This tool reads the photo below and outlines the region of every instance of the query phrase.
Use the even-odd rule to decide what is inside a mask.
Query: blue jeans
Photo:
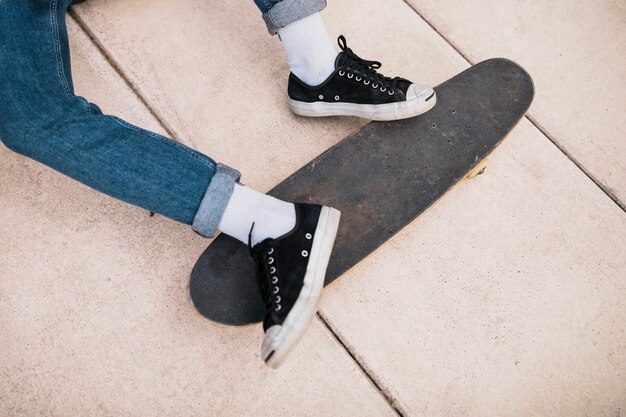
[[[263,18],[266,23],[268,30],[272,35],[277,33],[278,29],[287,25],[324,9],[326,5],[326,0],[254,0],[256,4],[263,14]]]
[[[116,117],[103,114],[98,106],[74,94],[65,16],[68,6],[83,0],[0,0],[0,140],[10,149],[40,162],[86,185],[113,197],[192,226],[195,231],[207,237],[213,237],[240,173],[217,162],[209,157],[168,138],[132,125]],[[325,0],[256,0],[272,34],[278,28],[313,13],[325,5]]]

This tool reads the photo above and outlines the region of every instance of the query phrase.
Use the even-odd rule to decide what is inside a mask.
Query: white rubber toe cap
[[[434,92],[432,88],[428,86],[419,84],[411,84],[407,90],[406,99],[407,101],[418,100],[424,101],[427,98]]]
[[[269,366],[273,367],[274,362],[271,359],[277,347],[279,335],[281,332],[282,326],[278,325],[273,325],[266,331],[262,343],[261,350],[261,354],[262,358]]]

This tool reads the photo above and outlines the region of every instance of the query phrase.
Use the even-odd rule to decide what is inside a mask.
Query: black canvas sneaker
[[[345,37],[339,36],[338,41],[341,50],[335,62],[335,71],[319,86],[309,86],[292,73],[289,78],[288,89],[290,107],[295,114],[312,117],[335,116],[352,116],[383,121],[404,119],[422,114],[433,108],[436,102],[435,90],[427,86],[416,84],[401,77],[389,78],[376,71],[382,66],[381,62],[364,60],[356,55],[347,45]]]
[[[258,280],[266,308],[266,314],[263,326],[265,333],[261,349],[262,358],[269,367],[276,368],[283,362],[291,349],[306,331],[316,312],[323,287],[327,267],[336,236],[341,213],[335,209],[318,205],[302,204],[295,204],[296,216],[296,226],[292,231],[277,239],[267,239],[251,248],[251,253],[256,263]]]

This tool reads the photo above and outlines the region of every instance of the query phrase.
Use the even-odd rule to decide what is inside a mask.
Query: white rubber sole
[[[263,359],[269,367],[276,368],[281,365],[293,347],[300,339],[308,328],[316,312],[324,285],[324,281],[328,264],[338,229],[341,214],[338,210],[328,207],[323,207],[317,225],[301,292],[297,300],[282,325],[275,325],[268,329],[263,340],[261,354]]]
[[[432,90],[432,97],[430,94],[426,97],[417,97],[412,100],[377,105],[369,104],[316,102],[310,103],[289,99],[289,105],[293,113],[303,116],[310,117],[345,116],[352,116],[379,121],[386,121],[399,120],[417,116],[430,110],[436,105],[436,94]]]

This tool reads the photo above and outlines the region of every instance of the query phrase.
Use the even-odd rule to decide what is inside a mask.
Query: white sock
[[[248,238],[254,222],[254,227],[252,231],[252,247],[268,238],[277,238],[292,230],[295,226],[296,220],[294,205],[256,191],[248,187],[236,183],[232,194],[218,228],[221,232],[248,244]]]
[[[335,61],[338,54],[331,39],[328,34],[320,13],[315,13],[279,29],[278,33],[283,45],[291,72],[308,85],[317,86],[327,79],[335,69]]]

